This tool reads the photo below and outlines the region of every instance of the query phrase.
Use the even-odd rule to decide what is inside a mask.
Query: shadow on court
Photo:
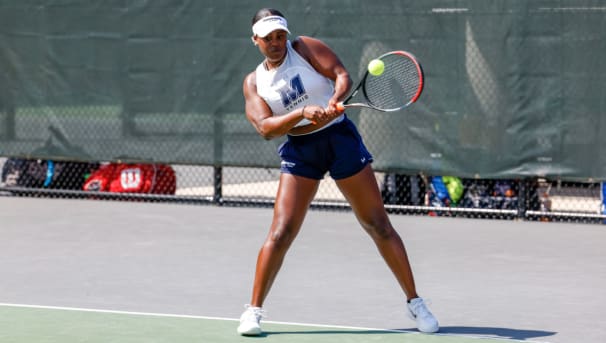
[[[332,335],[343,336],[367,336],[369,340],[372,340],[371,336],[375,335],[384,337],[396,335],[415,334],[420,334],[423,338],[436,337],[446,335],[452,337],[459,336],[472,336],[477,338],[502,339],[511,339],[521,341],[547,337],[555,335],[557,332],[538,330],[531,330],[491,327],[446,326],[448,327],[441,327],[439,334],[435,335],[425,335],[421,334],[415,329],[394,329],[389,331],[381,330],[355,330],[357,331],[339,329],[331,330],[297,330],[275,331],[268,331],[258,337],[300,335],[315,335],[324,339]]]
[[[440,327],[440,333],[452,335],[463,335],[476,336],[500,338],[505,339],[526,340],[551,336],[555,335],[557,332],[538,330],[530,330],[494,327],[479,327],[457,326]]]

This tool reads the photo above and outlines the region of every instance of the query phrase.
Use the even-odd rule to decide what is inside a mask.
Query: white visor
[[[283,30],[291,34],[287,27],[287,23],[286,19],[280,16],[268,16],[261,19],[255,23],[252,27],[253,34],[257,36],[262,38],[266,36],[272,32],[276,30]]]

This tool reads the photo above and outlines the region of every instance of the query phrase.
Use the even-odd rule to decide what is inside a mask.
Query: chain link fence
[[[570,221],[588,223],[603,223],[606,219],[603,213],[601,182],[572,183],[539,178],[519,180],[469,179],[450,177],[445,184],[444,177],[376,172],[377,182],[381,190],[386,209],[392,214],[441,216],[496,219],[544,221]],[[130,201],[152,201],[191,203],[226,206],[262,206],[271,207],[278,187],[279,169],[235,167],[220,167],[189,165],[170,165],[176,175],[174,192],[162,194],[124,189],[117,191],[83,190],[84,186],[94,173],[107,163],[55,161],[54,179],[48,182],[49,168],[48,161],[35,159],[0,158],[1,173],[0,194],[8,196],[18,196]],[[332,179],[327,176],[321,183],[311,208],[323,210],[350,210],[349,206]],[[118,182],[128,182],[122,173],[115,176]],[[20,166],[15,170],[15,161],[28,162]],[[448,187],[454,178],[459,188]],[[150,166],[154,164],[135,164],[141,167]],[[60,163],[64,164],[63,169],[57,168]],[[442,183],[446,187],[445,191],[440,189]]]

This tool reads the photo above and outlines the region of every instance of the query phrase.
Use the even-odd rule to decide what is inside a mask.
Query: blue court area
[[[606,230],[599,225],[539,223],[415,216],[390,216],[408,250],[420,295],[431,300],[430,307],[441,322],[440,335],[417,334],[414,323],[405,315],[404,296],[370,240],[349,212],[311,211],[283,266],[265,306],[267,316],[264,327],[267,334],[259,338],[242,338],[235,333],[238,318],[249,299],[257,253],[271,219],[271,209],[132,202],[0,197],[0,342],[228,342],[419,342],[456,343],[505,341],[598,343],[606,341],[603,310],[606,306],[606,256],[603,252]]]

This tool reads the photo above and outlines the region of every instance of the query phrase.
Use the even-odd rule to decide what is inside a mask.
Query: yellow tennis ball
[[[368,70],[370,74],[374,76],[378,76],[382,74],[384,71],[384,66],[385,68],[384,62],[378,59],[373,59],[375,60],[370,61],[368,65]]]

